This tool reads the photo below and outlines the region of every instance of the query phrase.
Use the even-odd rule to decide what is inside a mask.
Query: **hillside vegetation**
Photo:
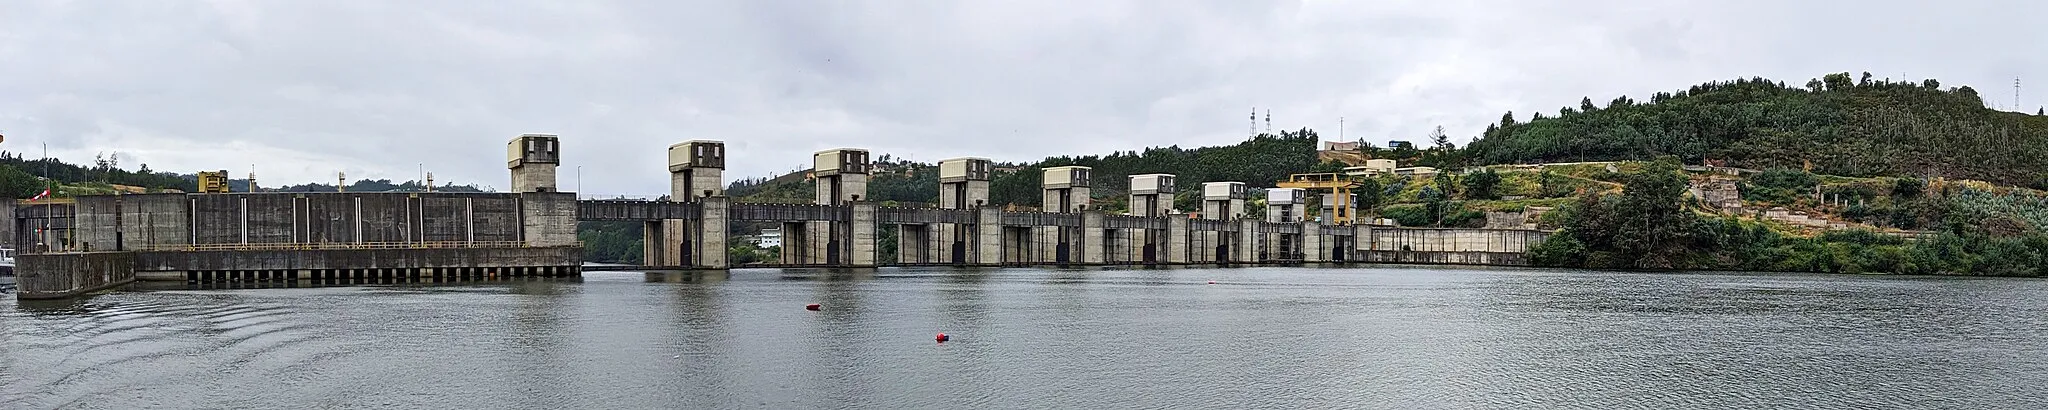
[[[1180,209],[1192,209],[1199,199],[1199,188],[1203,182],[1230,181],[1243,182],[1252,187],[1270,187],[1290,174],[1307,172],[1317,166],[1317,147],[1320,139],[1315,131],[1305,128],[1295,131],[1282,131],[1278,135],[1260,134],[1236,145],[1193,148],[1161,147],[1099,155],[1050,157],[1014,172],[997,175],[991,183],[991,202],[1038,207],[1041,201],[1042,168],[1075,165],[1091,167],[1092,196],[1108,210],[1122,209],[1127,201],[1130,175],[1157,173],[1174,174],[1180,194],[1176,201]]]
[[[134,170],[122,169],[119,154],[98,156],[92,165],[76,165],[52,158],[25,159],[19,153],[0,151],[0,198],[22,199],[32,197],[49,187],[56,198],[86,195],[105,195],[117,193],[116,185],[138,187],[147,193],[169,189],[184,192],[197,192],[197,173],[180,173],[153,171],[148,164],[141,164]],[[425,186],[419,181],[406,181],[395,183],[388,179],[362,179],[348,185],[347,190],[355,192],[420,191]],[[280,187],[266,187],[265,191],[298,192],[335,192],[334,184],[310,183]],[[436,185],[435,191],[456,192],[485,192],[483,188],[473,185],[443,184]],[[247,192],[249,182],[245,179],[229,179],[231,192]]]
[[[1176,174],[1183,202],[1194,203],[1201,183],[1212,181],[1239,181],[1254,187],[1269,187],[1291,174],[1320,169],[1334,171],[1342,163],[1318,164],[1316,147],[1320,136],[1306,128],[1296,131],[1283,131],[1277,135],[1262,134],[1235,145],[1191,148],[1172,146],[1111,153],[1107,155],[1059,156],[1023,163],[1001,163],[991,181],[991,201],[993,205],[1040,206],[1043,169],[1048,167],[1078,165],[1091,167],[1092,196],[1106,209],[1118,209],[1126,200],[1130,175],[1157,173]],[[900,160],[883,154],[876,157],[876,171],[869,181],[868,192],[872,201],[928,204],[937,202],[937,164]],[[801,171],[772,178],[735,181],[728,186],[727,194],[742,202],[770,203],[779,202],[809,203],[815,200],[815,186]]]
[[[15,152],[0,151],[0,197],[19,199],[31,197],[47,188],[55,188],[53,194],[63,196],[113,193],[110,184],[142,187],[148,189],[175,189],[187,192],[196,191],[196,176],[154,171],[146,164],[141,164],[135,172],[120,168],[118,155],[96,157],[93,165],[85,166],[71,164],[55,159],[27,159]]]
[[[2048,116],[1988,110],[1977,92],[1968,86],[1944,89],[1932,78],[1918,83],[1875,80],[1867,73],[1854,80],[1845,72],[1807,81],[1802,88],[1759,78],[1701,84],[1679,91],[1656,93],[1647,103],[1620,96],[1601,108],[1589,98],[1548,118],[1540,113],[1523,123],[1510,112],[1466,149],[1465,157],[1482,164],[1649,159],[1672,154],[1687,164],[1724,161],[1727,166],[1756,169],[1789,168],[1843,176],[1909,176],[1972,179],[2048,190]]]
[[[1613,193],[1583,193],[1572,203],[1543,218],[1559,230],[1531,251],[1532,258],[1538,265],[1626,269],[1700,269],[1801,272],[2029,276],[2048,276],[2048,233],[2039,229],[2048,197],[2037,191],[1990,188],[1979,182],[1943,182],[1930,186],[1916,179],[1891,179],[1883,181],[1846,181],[1833,184],[1844,195],[1859,186],[1869,188],[1853,207],[1895,209],[1900,212],[1870,212],[1865,216],[1878,225],[1895,224],[1929,231],[1916,239],[1866,228],[1825,230],[1812,234],[1749,215],[1718,213],[1685,196],[1686,176],[1669,156],[1641,170],[1624,174],[1624,190]],[[1783,170],[1748,178],[1760,191],[1771,191],[1787,185],[1802,191],[1826,180]],[[1819,207],[1810,199],[1791,199],[1790,206]],[[1852,199],[1837,197],[1838,204]]]

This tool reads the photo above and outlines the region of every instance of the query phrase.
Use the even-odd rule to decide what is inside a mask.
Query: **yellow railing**
[[[16,203],[20,205],[33,205],[56,204],[76,204],[76,199],[67,197],[63,198],[52,197],[38,200],[20,199],[16,200]]]
[[[519,248],[535,246],[530,243],[522,241],[486,241],[458,242],[376,242],[354,243],[251,243],[180,245],[159,245],[148,249],[155,251],[256,251],[279,250],[365,250],[388,249],[451,249],[474,248]],[[580,246],[580,241],[572,244]]]
[[[1320,173],[1318,174],[1291,174],[1288,181],[1278,182],[1276,186],[1286,188],[1327,189],[1334,188],[1349,188],[1358,186],[1358,182],[1349,178],[1329,173]]]

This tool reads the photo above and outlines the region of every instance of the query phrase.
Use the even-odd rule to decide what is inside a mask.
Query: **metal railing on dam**
[[[1168,229],[1169,224],[1165,218],[1124,215],[1106,215],[1103,220],[1103,227],[1109,229],[1142,229],[1163,230]]]
[[[362,250],[385,249],[465,249],[488,248],[521,248],[537,246],[527,241],[454,241],[452,242],[378,242],[356,243],[246,243],[179,245],[158,245],[146,247],[141,251],[252,251],[309,250]],[[581,241],[572,244],[581,247]]]
[[[728,219],[735,221],[770,221],[793,222],[816,221],[841,221],[850,219],[852,214],[851,208],[847,206],[792,204],[753,204],[741,203],[732,205],[728,210]]]
[[[587,221],[638,221],[661,220],[690,220],[699,219],[702,205],[692,202],[625,200],[578,200],[577,205],[577,219]]]
[[[1081,214],[1067,213],[1025,212],[1004,212],[1002,216],[1002,224],[1010,226],[1044,226],[1077,227],[1082,227]]]
[[[970,224],[978,223],[978,214],[975,210],[905,207],[880,207],[877,211],[877,222],[885,224],[928,224],[937,223]]]

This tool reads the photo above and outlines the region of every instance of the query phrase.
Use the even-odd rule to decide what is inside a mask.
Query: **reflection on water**
[[[723,283],[731,277],[730,271],[655,271],[644,273],[647,283],[709,284]]]
[[[1527,270],[1399,269],[1112,269],[1066,270],[916,268],[869,270],[737,270],[729,272],[586,273],[583,279],[528,279],[450,284],[369,284],[260,288],[161,286],[82,299],[10,302],[0,309],[0,407],[397,408],[920,408],[941,407],[1378,408],[2042,408],[2048,397],[2048,281],[2002,279],[1592,273]],[[939,331],[956,337],[943,345],[930,339]]]
[[[371,278],[355,279],[345,278],[287,281],[219,282],[141,281],[134,282],[120,290],[133,291],[221,290],[316,288],[378,286],[390,287],[394,286],[411,287],[494,285],[520,283],[572,283],[582,281],[580,277],[503,277],[490,279],[474,278],[457,279],[409,280],[405,278]]]

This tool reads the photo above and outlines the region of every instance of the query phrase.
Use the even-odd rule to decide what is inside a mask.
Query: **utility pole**
[[[42,227],[38,230],[38,234],[36,240],[38,245],[42,245],[53,241],[51,241],[44,236],[50,231],[51,225],[51,220],[54,219],[54,206],[44,206],[46,213],[45,217],[42,221]],[[44,199],[54,198],[55,179],[50,177],[50,158],[47,147],[46,140],[42,145],[44,153],[44,176],[46,184],[46,192],[51,192],[52,194]],[[39,246],[44,251],[48,251],[47,246]]]
[[[576,174],[577,186],[576,190],[580,198],[583,193],[581,182],[581,165],[576,166]]]

